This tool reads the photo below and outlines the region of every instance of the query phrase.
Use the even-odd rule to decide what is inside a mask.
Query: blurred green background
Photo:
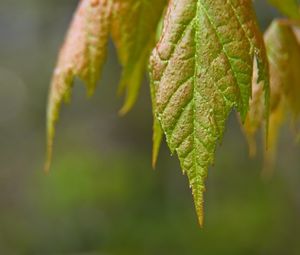
[[[279,151],[273,178],[264,182],[261,177],[262,158],[249,159],[247,146],[234,114],[230,118],[223,143],[218,149],[215,165],[210,168],[205,201],[205,229],[199,228],[187,179],[182,175],[176,157],[171,157],[165,143],[162,147],[156,172],[151,169],[151,128],[152,122],[149,89],[147,81],[143,84],[141,95],[135,108],[124,119],[117,116],[122,103],[115,93],[120,75],[120,67],[117,61],[114,47],[110,43],[109,56],[100,85],[94,97],[87,101],[83,86],[76,84],[71,105],[64,106],[57,131],[53,165],[49,177],[42,174],[45,152],[45,111],[49,81],[56,61],[57,53],[78,0],[0,0],[0,254],[6,255],[99,254],[250,254],[300,254],[300,149],[295,145],[289,127],[285,127],[280,136]],[[255,1],[261,27],[265,29],[277,12],[263,1]]]

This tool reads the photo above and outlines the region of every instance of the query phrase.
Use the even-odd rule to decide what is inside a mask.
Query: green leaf
[[[299,4],[297,0],[269,0],[269,2],[275,6],[277,8],[284,14],[293,19],[300,19],[300,11]]]
[[[203,225],[203,195],[208,167],[213,163],[216,145],[222,138],[227,117],[233,108],[237,108],[244,120],[249,108],[254,58],[257,59],[259,70],[258,79],[264,81],[267,100],[268,96],[268,70],[263,41],[256,22],[251,0],[236,0],[232,1],[214,0],[172,0],[169,5],[161,38],[154,51],[151,58],[151,69],[153,80],[152,84],[155,97],[155,116],[160,123],[164,132],[171,151],[177,153],[184,173],[188,176],[194,199],[200,225]]]
[[[152,167],[155,168],[156,166],[158,156],[161,144],[161,143],[163,136],[163,131],[159,122],[157,118],[154,117],[153,124],[153,139],[152,137],[153,142],[152,159]]]
[[[166,0],[115,0],[114,2],[112,28],[112,35],[117,48],[120,61],[124,68],[122,78],[119,87],[119,94],[126,92],[126,99],[123,107],[120,112],[123,114],[127,113],[135,103],[148,61],[150,53],[155,44],[156,33],[158,25],[167,2]]]
[[[81,0],[74,17],[64,44],[61,50],[56,68],[55,69],[51,85],[47,113],[47,151],[46,172],[49,169],[52,155],[52,149],[55,130],[55,124],[58,118],[61,105],[64,100],[69,100],[74,79],[77,76],[86,83],[89,95],[93,93],[100,75],[100,71],[106,57],[106,51],[110,28],[111,4],[111,0]]]
[[[161,125],[159,121],[156,117],[156,100],[155,102],[156,95],[155,86],[153,86],[153,79],[150,72],[150,82],[151,98],[152,102],[153,122],[153,133],[152,140],[153,144],[152,151],[152,167],[155,168],[156,166],[158,156],[163,136],[163,131]]]

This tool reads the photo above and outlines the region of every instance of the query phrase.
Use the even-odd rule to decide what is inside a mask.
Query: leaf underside
[[[194,198],[196,210],[200,225],[203,225],[203,196],[208,167],[213,163],[216,145],[222,138],[227,118],[232,109],[236,108],[244,120],[248,111],[251,88],[253,68],[253,59],[257,60],[259,70],[258,79],[264,81],[266,100],[268,96],[268,68],[263,41],[260,34],[253,11],[251,0],[234,0],[230,1],[216,0],[171,0],[168,9],[161,38],[152,54],[151,61],[152,91],[155,108],[155,115],[164,132],[171,151],[177,153],[183,172],[187,174]]]

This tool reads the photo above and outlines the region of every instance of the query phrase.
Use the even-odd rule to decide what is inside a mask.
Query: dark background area
[[[156,171],[151,170],[151,132],[152,121],[150,97],[147,78],[143,84],[140,97],[134,109],[125,117],[119,117],[117,113],[123,103],[115,94],[120,76],[120,69],[113,44],[109,45],[109,57],[95,96],[87,101],[85,90],[80,81],[76,83],[71,104],[64,107],[58,124],[53,165],[49,177],[43,173],[45,153],[45,124],[47,93],[58,50],[62,42],[73,12],[77,4],[77,0],[0,0],[0,254],[6,255],[103,254],[259,254],[300,254],[300,150],[294,142],[289,126],[285,126],[280,135],[279,150],[273,177],[267,181],[261,179],[262,157],[258,155],[255,159],[249,159],[247,145],[234,114],[230,117],[222,146],[218,147],[215,165],[209,169],[205,199],[205,227],[201,230],[198,225],[191,194],[186,177],[182,175],[176,156],[171,157],[167,147],[163,144]],[[277,12],[262,0],[255,3],[262,30],[266,28]]]

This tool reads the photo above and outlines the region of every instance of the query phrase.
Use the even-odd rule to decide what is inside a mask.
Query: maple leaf
[[[270,111],[270,121],[268,141],[267,140],[268,149],[265,153],[265,172],[269,175],[271,170],[276,152],[277,138],[279,131],[287,113],[291,113],[294,120],[299,116],[300,110],[300,103],[298,97],[300,93],[300,76],[299,72],[300,58],[300,45],[295,33],[295,29],[289,20],[274,20],[265,34],[265,41],[270,69],[270,84],[271,88]],[[262,111],[263,106],[261,102],[262,100],[262,88],[255,83],[253,85],[253,97],[251,103],[250,111],[247,117],[245,125],[245,134],[252,139],[256,132],[264,121],[264,117],[260,114],[256,114]]]
[[[279,94],[285,98],[289,107],[295,116],[298,116],[300,112],[300,102],[298,97],[300,93],[300,76],[299,72],[300,58],[300,45],[291,24],[285,20],[273,21],[265,36],[265,41],[267,49],[268,58],[270,63],[270,68],[272,87]]]
[[[70,94],[74,78],[77,76],[86,83],[90,94],[92,94],[95,88],[100,75],[101,70],[106,58],[107,45],[110,33],[112,34],[118,53],[120,61],[124,69],[120,85],[120,91],[127,90],[127,97],[124,105],[120,112],[123,114],[129,111],[135,102],[150,54],[155,42],[157,28],[167,1],[165,0],[157,0],[153,1],[147,0],[81,0],[75,14],[63,47],[59,55],[59,59],[54,74],[52,81],[48,106],[47,127],[47,155],[46,169],[49,169],[52,153],[52,147],[55,130],[55,123],[58,117],[61,104],[64,99],[68,99]]]
[[[100,71],[104,63],[110,28],[111,0],[82,0],[79,5],[74,15],[67,37],[59,55],[58,63],[55,69],[50,90],[49,100],[47,112],[47,151],[46,172],[49,168],[52,155],[52,147],[55,130],[55,124],[57,120],[62,102],[69,99],[73,82],[76,76],[85,82],[88,89],[88,94],[92,94],[95,88],[100,75]]]
[[[233,108],[237,108],[244,120],[248,112],[253,70],[253,61],[255,57],[259,67],[258,80],[264,80],[265,95],[268,100],[268,68],[263,41],[256,22],[251,0],[236,0],[232,1],[214,0],[171,0],[168,9],[161,38],[152,54],[151,61],[152,91],[155,108],[155,115],[164,132],[171,151],[177,153],[183,172],[187,174],[194,198],[196,210],[200,225],[203,225],[203,196],[208,167],[213,163],[216,145],[222,138],[227,117]]]
[[[264,121],[265,115],[264,116],[265,111],[265,107],[264,96],[263,97],[264,90],[262,85],[257,82],[257,78],[258,72],[256,63],[254,61],[254,70],[252,82],[252,96],[250,102],[250,110],[249,110],[246,118],[244,123],[245,124],[241,123],[241,127],[244,132],[246,138],[249,146],[249,153],[250,157],[255,157],[257,148],[256,144],[255,135],[257,131],[261,126]],[[274,92],[273,89],[271,93]]]
[[[122,94],[126,89],[126,99],[123,107],[119,113],[123,114],[127,113],[132,107],[136,101],[140,85],[144,75],[150,54],[155,44],[156,33],[158,25],[167,2],[167,0],[115,0],[114,3],[112,25],[112,35],[117,48],[120,61],[124,68],[122,78],[119,87],[119,94]]]

